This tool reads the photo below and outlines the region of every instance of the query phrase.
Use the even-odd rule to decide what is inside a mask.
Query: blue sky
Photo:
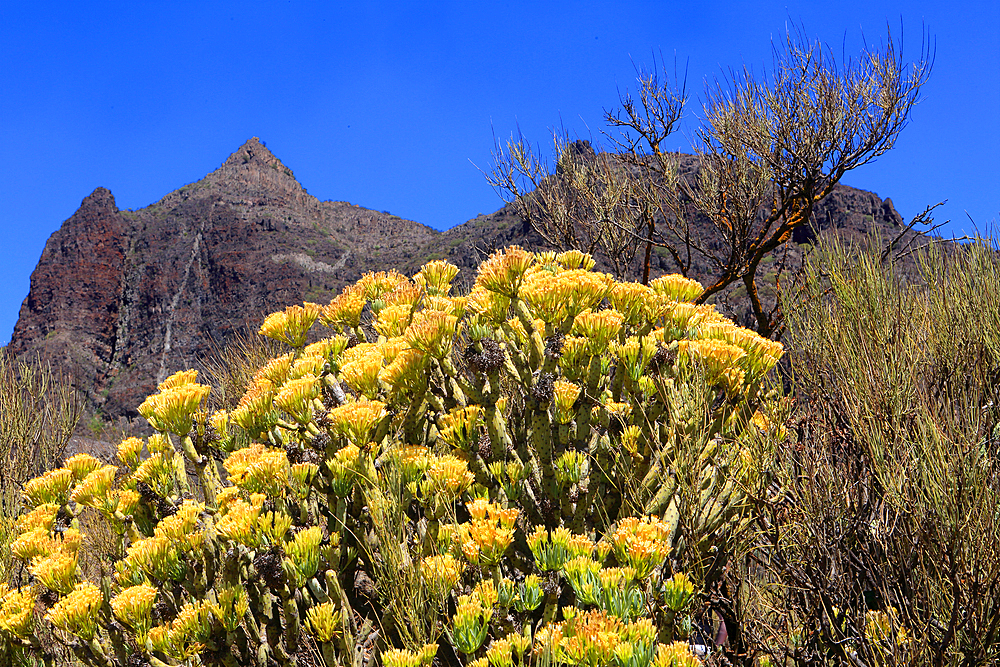
[[[545,143],[549,128],[560,124],[584,138],[600,133],[603,109],[616,105],[619,90],[633,88],[636,65],[649,65],[655,53],[686,67],[690,97],[685,124],[667,141],[670,148],[688,151],[705,84],[731,67],[768,65],[772,39],[780,39],[790,21],[849,55],[858,53],[862,40],[883,41],[887,25],[904,39],[904,56],[919,56],[922,29],[936,42],[935,70],[894,151],[847,175],[842,182],[889,196],[906,219],[933,203],[948,199],[938,218],[953,220],[946,233],[961,234],[972,230],[966,211],[983,230],[1000,218],[1000,10],[995,0],[924,1],[648,2],[358,2],[253,1],[231,2],[28,2],[8,0],[0,5],[0,233],[5,240],[0,272],[0,344],[8,340],[45,241],[96,187],[109,187],[121,208],[141,208],[216,168],[250,136],[260,136],[314,196],[380,209],[442,229],[499,208],[501,202],[473,165],[488,167],[494,136],[505,137],[518,127],[531,139]]]

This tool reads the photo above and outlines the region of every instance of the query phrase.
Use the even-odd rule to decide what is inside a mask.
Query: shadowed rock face
[[[179,370],[196,367],[213,342],[221,343],[235,332],[255,330],[266,313],[303,300],[325,303],[341,289],[368,271],[394,268],[410,274],[428,259],[445,258],[463,268],[459,282],[472,280],[474,268],[488,250],[514,243],[537,248],[544,244],[507,207],[440,233],[421,224],[341,202],[319,201],[304,190],[289,170],[254,137],[205,178],[173,192],[154,204],[136,211],[119,211],[109,190],[97,188],[49,239],[31,279],[30,291],[22,306],[9,349],[16,354],[39,353],[73,372],[91,407],[108,417],[137,416],[135,409],[165,376]],[[902,222],[889,201],[863,191],[840,187],[818,207],[814,220],[820,229],[835,228],[863,235],[874,226],[889,233]],[[675,270],[668,258],[655,257],[656,275]],[[683,170],[696,170],[695,158],[683,158]],[[794,241],[810,242],[812,231],[803,230]]]

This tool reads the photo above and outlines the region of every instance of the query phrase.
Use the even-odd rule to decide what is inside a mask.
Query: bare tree
[[[932,70],[932,52],[926,39],[915,62],[904,61],[900,43],[889,33],[883,46],[865,47],[858,58],[838,62],[824,43],[808,40],[801,30],[788,32],[783,42],[774,46],[772,70],[759,75],[746,68],[709,88],[704,105],[704,120],[696,132],[695,151],[700,157],[698,177],[693,183],[678,175],[678,158],[660,148],[681,117],[686,99],[685,88],[670,87],[668,75],[639,71],[639,96],[620,95],[620,107],[604,113],[607,124],[617,132],[609,135],[611,152],[598,152],[588,161],[568,149],[575,145],[556,135],[557,168],[553,170],[519,136],[495,152],[495,168],[487,176],[490,182],[547,241],[563,248],[573,247],[588,252],[601,247],[617,270],[631,263],[639,246],[645,247],[642,269],[644,283],[648,280],[653,246],[663,247],[686,276],[699,256],[711,267],[712,275],[698,302],[706,302],[734,283],[744,284],[759,333],[777,336],[783,329],[779,298],[766,306],[759,290],[758,271],[763,259],[789,241],[794,230],[808,223],[816,203],[829,194],[847,171],[868,163],[892,148]],[[700,214],[711,222],[709,226],[693,224],[691,216]]]

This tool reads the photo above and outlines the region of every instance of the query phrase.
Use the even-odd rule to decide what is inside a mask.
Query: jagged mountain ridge
[[[38,353],[72,371],[91,408],[107,417],[136,416],[136,407],[161,379],[178,370],[197,367],[214,342],[221,343],[235,332],[254,330],[266,313],[303,300],[325,302],[366,271],[396,269],[412,274],[427,259],[446,258],[460,267],[469,280],[484,251],[514,243],[538,248],[543,242],[506,207],[440,233],[419,223],[342,202],[320,201],[306,192],[288,169],[256,138],[252,138],[205,178],[168,194],[157,202],[137,211],[119,211],[109,190],[97,188],[49,239],[31,279],[30,291],[21,308],[9,348],[17,355]],[[902,221],[889,201],[860,190],[840,187],[816,209],[816,226],[864,234],[873,227],[896,230]],[[653,267],[659,273],[675,270],[667,257],[657,255]],[[684,157],[681,171],[696,169],[696,158]]]

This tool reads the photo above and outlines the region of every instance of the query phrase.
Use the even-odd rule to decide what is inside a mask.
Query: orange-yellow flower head
[[[336,433],[345,436],[357,447],[363,447],[369,443],[374,426],[386,416],[385,404],[379,401],[372,401],[361,399],[335,408],[329,412],[327,418]]]
[[[188,382],[169,386],[150,396],[137,409],[157,431],[174,433],[184,437],[192,428],[192,416],[200,409],[201,403],[211,390],[210,386]]]
[[[452,281],[459,271],[458,267],[444,260],[434,260],[425,264],[414,277],[414,282],[425,290],[429,296],[447,296]]]
[[[686,278],[678,274],[669,274],[653,280],[648,284],[652,289],[658,293],[674,301],[683,302],[692,302],[700,296],[704,291],[703,286],[697,281]]]
[[[535,255],[517,246],[511,246],[505,249],[495,252],[484,262],[480,265],[476,283],[487,290],[512,299],[517,297],[526,271],[535,261]]]
[[[359,285],[349,285],[322,310],[322,320],[323,324],[354,328],[360,324],[360,318],[367,301],[365,290]]]
[[[264,321],[259,329],[259,333],[267,337],[285,343],[294,348],[299,348],[305,345],[307,335],[309,330],[323,312],[323,307],[318,304],[306,302],[301,306],[296,305],[290,306],[283,311],[270,314]]]
[[[435,358],[442,358],[450,352],[457,326],[458,318],[441,311],[424,309],[415,314],[410,325],[405,332],[404,336],[412,348],[419,350]]]

